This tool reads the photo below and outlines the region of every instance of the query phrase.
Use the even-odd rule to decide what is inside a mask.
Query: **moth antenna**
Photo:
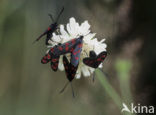
[[[40,37],[38,38],[31,43],[34,44],[38,41],[40,41],[38,40],[42,37]]]
[[[46,31],[43,33],[34,41],[33,41],[32,45],[33,44],[38,41],[44,36],[47,34],[47,31]]]
[[[74,89],[73,91],[72,81],[71,84],[70,82],[71,86],[73,98],[75,98]]]
[[[56,21],[57,23],[59,19],[64,10],[64,6],[57,17]]]
[[[63,93],[67,86],[68,86],[69,82],[67,82],[63,88],[59,93]]]
[[[34,44],[38,41],[39,41],[39,39],[43,36],[38,37],[36,40],[35,40],[31,43]]]
[[[48,14],[50,18],[52,21],[53,22],[55,22],[53,17],[52,14]]]

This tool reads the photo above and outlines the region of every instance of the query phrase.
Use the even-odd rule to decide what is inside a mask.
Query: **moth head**
[[[85,37],[81,35],[80,36],[79,38],[82,39]]]

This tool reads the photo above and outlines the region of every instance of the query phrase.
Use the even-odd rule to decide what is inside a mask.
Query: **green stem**
[[[102,85],[104,89],[105,89],[108,94],[113,100],[119,109],[120,111],[122,108],[122,102],[120,97],[115,90],[108,81],[102,72],[101,72],[98,68],[95,72],[98,79]]]
[[[129,73],[132,67],[132,64],[130,60],[124,60],[118,59],[116,62],[115,66],[117,73],[117,75],[119,79],[120,88],[122,97],[124,104],[125,102],[128,107],[131,107],[127,105],[130,105],[132,103],[133,103],[132,95],[131,93],[130,82],[130,78]]]

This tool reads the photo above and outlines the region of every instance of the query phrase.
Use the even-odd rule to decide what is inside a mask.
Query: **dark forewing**
[[[67,79],[70,73],[70,65],[68,60],[65,55],[64,57],[63,55],[63,62],[66,74],[67,77]]]
[[[78,64],[76,67],[74,66],[70,63],[69,62],[67,58],[65,57],[67,56],[63,56],[63,62],[66,74],[68,80],[71,81],[73,80],[76,74],[76,73],[78,66]]]
[[[96,58],[90,57],[85,58],[83,59],[83,63],[87,65],[88,66],[92,67],[93,68],[97,68],[95,66],[95,62]]]
[[[71,54],[71,64],[75,66],[75,67],[79,64],[80,56],[82,49],[82,43],[81,43],[76,46]]]
[[[108,52],[104,51],[102,52],[96,57],[88,57],[83,59],[83,63],[93,68],[97,68],[104,60],[107,55],[107,53]]]

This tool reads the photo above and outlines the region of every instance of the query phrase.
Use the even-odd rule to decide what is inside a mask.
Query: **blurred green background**
[[[146,1],[148,0],[0,0],[0,79],[0,115],[121,115],[121,110],[117,107],[122,105],[118,104],[123,101],[128,104],[132,102],[137,104],[138,102],[142,105],[156,105],[154,101],[156,96],[156,90],[155,86],[156,82],[156,74],[155,70],[156,60],[156,13],[155,6],[156,8],[156,1],[154,0]],[[91,76],[86,78],[82,77],[78,80],[73,80],[73,86],[76,94],[76,98],[72,98],[71,90],[69,86],[62,95],[59,92],[66,82],[65,73],[63,72],[53,72],[49,66],[49,64],[43,66],[40,62],[41,57],[44,55],[47,49],[44,43],[44,38],[34,45],[31,43],[48,27],[51,22],[50,18],[48,17],[48,13],[52,13],[55,18],[63,5],[65,10],[60,20],[59,24],[64,24],[68,23],[70,17],[75,17],[78,22],[81,23],[85,20],[88,20],[91,25],[91,30],[96,33],[97,38],[106,38],[108,56],[104,63],[103,71],[107,72],[107,76],[102,75],[97,69],[97,76],[93,84]]]

